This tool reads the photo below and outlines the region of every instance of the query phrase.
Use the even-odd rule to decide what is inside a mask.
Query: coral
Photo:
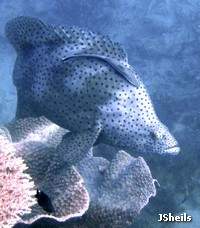
[[[32,223],[40,218],[52,218],[55,220],[64,222],[71,227],[97,227],[101,224],[105,227],[124,227],[132,223],[145,205],[147,205],[150,197],[155,196],[156,192],[154,182],[149,169],[143,158],[134,158],[124,151],[119,151],[110,162],[106,159],[101,157],[94,157],[91,149],[86,157],[74,166],[69,166],[65,160],[60,160],[60,156],[56,155],[56,144],[60,143],[61,135],[66,133],[56,125],[42,117],[40,118],[30,118],[13,121],[8,127],[15,142],[14,145],[18,152],[17,154],[23,157],[29,167],[27,171],[33,178],[39,191],[37,192],[38,202],[41,207],[37,206],[33,208],[31,215],[24,217],[24,223]],[[50,134],[45,134],[46,130]],[[75,156],[77,150],[74,149]]]
[[[53,162],[53,165],[51,162],[51,166],[46,175],[42,185],[41,184],[41,189],[52,199],[52,203],[55,209],[55,212],[51,214],[59,221],[64,221],[71,217],[83,215],[88,208],[90,199],[87,191],[83,184],[84,182],[81,176],[73,166],[69,167],[68,166],[58,162]]]
[[[59,142],[61,141],[62,137],[66,132],[67,134],[67,130],[64,129],[53,123],[44,117],[39,117],[35,118],[31,118],[19,119],[16,121],[15,119],[10,122],[6,125],[6,128],[8,128],[14,142],[23,141],[21,140],[28,141],[32,141],[47,142],[52,146],[56,147]]]
[[[0,227],[10,227],[18,221],[22,215],[31,212],[31,206],[36,203],[34,196],[35,191],[33,191],[34,184],[29,175],[25,173],[27,167],[24,162],[22,158],[16,157],[15,153],[15,149],[10,139],[9,134],[5,128],[1,128],[0,131],[0,181],[1,179],[0,188]]]
[[[34,207],[30,216],[23,217],[27,223],[31,223],[41,217],[50,217],[60,221],[64,221],[70,217],[82,215],[89,207],[89,196],[87,191],[83,185],[83,179],[77,171],[75,167],[71,166],[69,167],[65,161],[60,160],[56,153],[56,148],[63,136],[67,131],[59,127],[42,116],[38,118],[29,118],[17,120],[14,120],[9,124],[7,126],[12,136],[14,142],[14,146],[17,151],[16,155],[23,157],[28,167],[27,171],[32,177],[35,183],[36,188],[49,198],[49,202],[47,202],[50,206],[44,204],[43,211],[41,207]]]
[[[80,216],[84,214],[87,210],[89,206],[89,202],[90,200],[89,195],[86,189],[83,185],[84,182],[82,178],[75,168],[76,167],[63,167],[58,163],[54,163],[48,171],[39,187],[41,191],[48,199],[43,197],[43,203],[41,204],[38,202],[41,207],[37,206],[33,208],[31,215],[23,217],[25,223],[30,224],[36,221],[41,218],[52,218],[58,221],[65,221],[70,218]]]
[[[87,227],[96,227],[100,224],[105,227],[124,227],[132,223],[143,207],[147,205],[150,197],[156,195],[156,191],[153,177],[152,179],[151,173],[146,163],[142,157],[134,158],[124,151],[119,151],[110,163],[102,158],[92,157],[84,159],[78,166],[78,170],[84,179],[91,198],[90,208],[77,223],[87,225]]]
[[[8,124],[6,126],[10,133],[12,137],[13,142],[15,142],[14,146],[16,147],[16,154],[21,157],[25,160],[28,167],[27,171],[33,179],[36,187],[39,188],[40,181],[44,179],[47,170],[54,155],[56,146],[58,145],[62,138],[62,137],[67,131],[59,127],[43,117],[39,117],[37,118],[28,118],[24,119],[14,120]]]

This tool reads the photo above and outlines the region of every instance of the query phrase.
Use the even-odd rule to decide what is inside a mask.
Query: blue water
[[[199,141],[200,135],[200,2],[196,0],[143,0],[139,1],[133,0],[50,0],[31,0],[0,0],[0,7],[0,85],[0,124],[4,124],[14,118],[16,102],[16,90],[12,83],[12,71],[16,55],[13,49],[6,39],[4,33],[4,28],[7,21],[17,16],[24,15],[37,17],[48,23],[59,25],[64,24],[87,28],[94,32],[109,35],[112,39],[121,43],[128,55],[129,63],[133,66],[144,82],[153,101],[157,113],[161,121],[168,127],[180,144],[181,150],[180,155],[173,157],[159,156],[155,157],[149,156],[144,157],[152,172],[153,177],[159,181],[161,187],[157,189],[157,196],[151,199],[149,204],[143,210],[132,226],[140,228],[147,227],[199,227],[195,224],[200,224],[200,219],[199,215],[200,209],[200,145]],[[180,214],[186,212],[193,217],[193,221],[187,224],[169,223],[157,223],[159,213],[167,213]]]

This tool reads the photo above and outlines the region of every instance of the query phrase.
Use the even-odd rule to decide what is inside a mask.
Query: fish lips
[[[172,155],[177,155],[180,151],[180,147],[178,145],[174,145],[174,146],[168,148],[164,150],[164,153]]]

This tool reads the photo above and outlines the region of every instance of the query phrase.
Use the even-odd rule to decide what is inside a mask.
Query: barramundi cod
[[[17,89],[18,99],[16,118],[22,118],[32,116],[44,116],[58,125],[71,131],[63,139],[58,149],[62,153],[71,154],[67,158],[73,157],[74,161],[81,159],[84,155],[94,144],[101,143],[108,144],[132,152],[138,152],[158,154],[177,154],[180,150],[177,142],[171,134],[166,126],[160,122],[155,112],[152,102],[142,81],[129,64],[127,59],[127,55],[118,43],[114,43],[109,37],[95,34],[87,30],[74,27],[60,26],[55,26],[49,25],[36,18],[22,16],[14,19],[8,22],[5,31],[7,37],[16,50],[17,56],[13,73],[13,82]]]

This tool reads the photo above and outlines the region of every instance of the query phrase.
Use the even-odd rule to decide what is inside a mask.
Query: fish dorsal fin
[[[10,42],[15,48],[17,52],[26,48],[39,46],[43,43],[47,43],[52,41],[61,40],[57,33],[54,32],[53,26],[45,24],[44,22],[34,17],[21,16],[13,19],[9,21],[6,25],[5,29],[5,33]]]
[[[73,45],[74,43],[74,53],[77,54],[91,54],[102,55],[126,62],[127,62],[127,56],[125,52],[118,42],[117,44],[111,40],[108,36],[104,36],[95,34],[88,30],[84,29],[76,28],[77,27],[58,26],[60,27],[55,27],[55,31],[62,39],[66,41],[68,45],[72,44]],[[78,49],[78,53],[76,52],[77,46],[82,47],[80,52],[80,48]]]

